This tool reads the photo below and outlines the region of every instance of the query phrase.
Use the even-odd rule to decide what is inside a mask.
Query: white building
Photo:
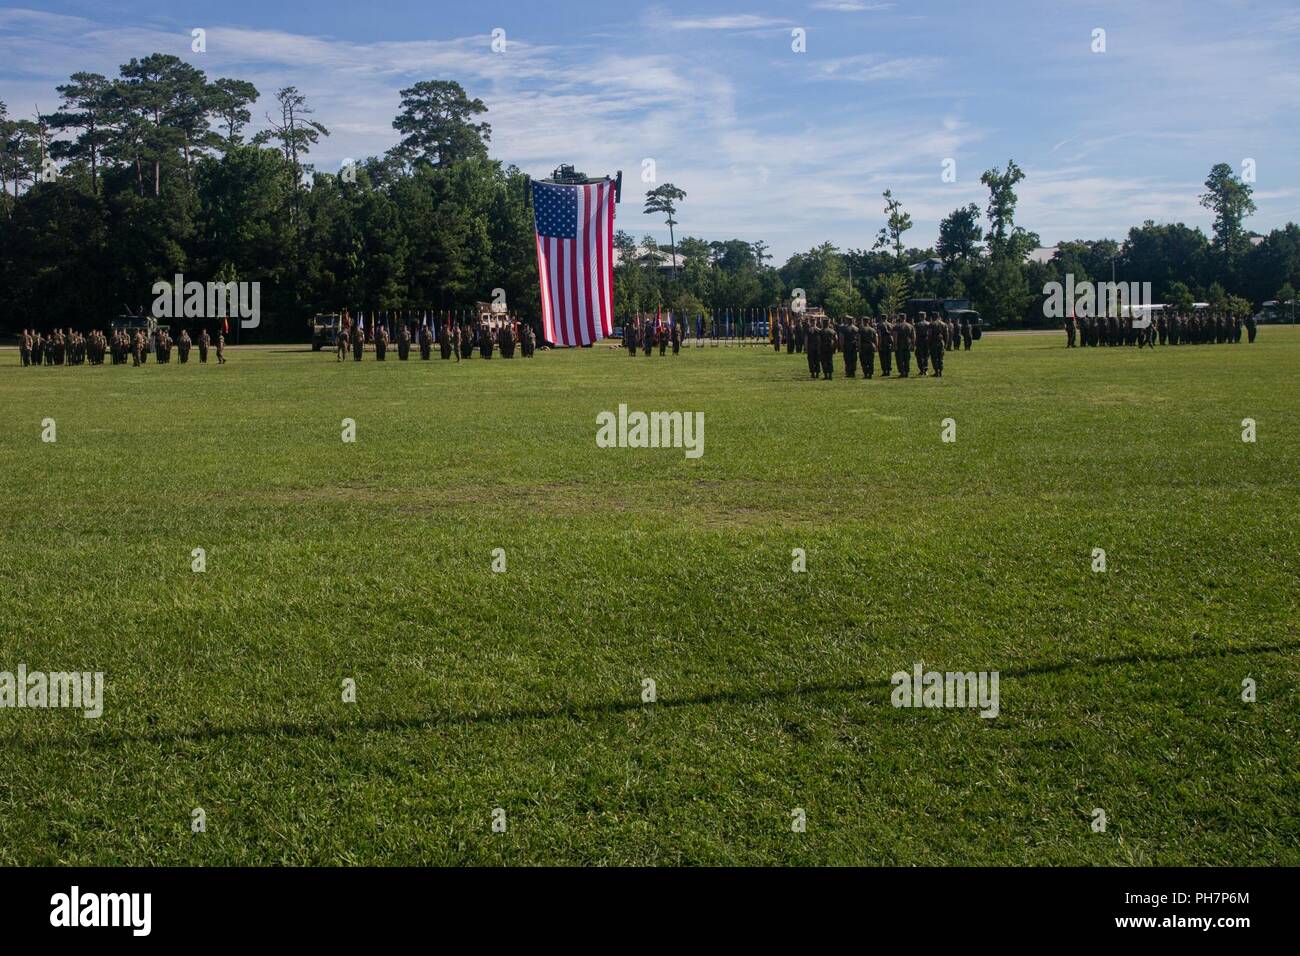
[[[658,271],[668,273],[674,271],[674,262],[677,271],[682,271],[685,262],[684,258],[680,253],[675,255],[665,250],[647,250],[638,248],[635,258],[636,262],[645,268],[655,267]],[[613,257],[613,263],[616,268],[622,264],[622,256],[620,251],[616,246]]]

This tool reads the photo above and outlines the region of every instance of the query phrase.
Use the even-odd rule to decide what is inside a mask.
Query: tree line
[[[425,80],[401,91],[392,149],[330,170],[315,169],[310,153],[331,133],[303,92],[292,86],[278,89],[258,131],[249,136],[260,91],[244,79],[209,77],[178,57],[156,53],[122,65],[114,78],[80,71],[59,87],[59,109],[30,118],[13,117],[0,101],[0,278],[9,300],[2,328],[101,327],[125,311],[150,307],[152,284],[183,273],[187,279],[261,282],[262,339],[302,339],[308,316],[345,307],[369,311],[457,309],[504,291],[511,312],[535,320],[539,310],[533,225],[522,172],[489,156],[488,107],[453,81]],[[970,298],[987,319],[1014,324],[1041,322],[1041,286],[1068,273],[1081,279],[1152,282],[1156,300],[1259,304],[1300,285],[1300,229],[1294,223],[1258,238],[1243,223],[1255,209],[1250,186],[1223,163],[1212,168],[1201,199],[1215,216],[1212,236],[1182,224],[1136,226],[1125,239],[1063,242],[1052,262],[1025,262],[1040,240],[1015,222],[1016,187],[1025,174],[1011,161],[982,175],[989,202],[956,209],[943,220],[933,248],[908,247],[911,217],[890,190],[883,193],[884,224],[870,247],[841,249],[825,242],[776,266],[764,241],[677,238],[678,216],[688,194],[669,182],[647,191],[644,213],[666,217],[671,242],[666,254],[652,238],[618,230],[614,310],[620,315],[664,309],[686,314],[778,306],[797,289],[833,316],[897,311],[909,296]]]
[[[213,79],[173,55],[153,54],[122,66],[116,78],[81,72],[59,87],[60,109],[33,119],[12,118],[0,102],[0,280],[9,297],[3,328],[102,327],[124,312],[150,308],[153,284],[183,273],[187,280],[261,282],[262,338],[303,338],[310,315],[338,310],[449,309],[491,299],[492,289],[504,289],[511,309],[528,317],[537,313],[535,245],[522,172],[488,157],[491,126],[480,118],[488,108],[452,81],[424,81],[401,91],[400,111],[392,124],[401,138],[389,151],[325,172],[310,163],[310,153],[330,131],[296,87],[278,89],[262,130],[247,136],[259,90],[246,80]]]
[[[909,298],[967,298],[991,325],[1043,326],[1044,286],[1073,274],[1075,282],[1151,282],[1152,299],[1190,310],[1193,302],[1209,302],[1215,309],[1243,314],[1269,300],[1295,303],[1300,282],[1300,226],[1292,223],[1261,236],[1246,229],[1244,220],[1255,211],[1253,188],[1224,163],[1212,167],[1198,200],[1215,215],[1212,236],[1183,223],[1159,224],[1149,220],[1130,229],[1126,238],[1060,242],[1047,262],[1028,258],[1041,245],[1040,236],[1016,223],[1017,186],[1026,176],[1013,159],[981,175],[989,196],[984,209],[974,203],[955,209],[941,221],[936,243],[928,248],[908,247],[905,235],[914,225],[901,200],[888,189],[882,195],[883,224],[870,247],[841,249],[828,242],[792,256],[780,268],[767,266],[766,244],[740,241],[712,242],[683,237],[670,254],[681,258],[681,267],[655,274],[625,265],[616,294],[624,312],[671,308],[692,314],[729,308],[762,309],[786,301],[793,290],[802,289],[809,303],[822,306],[831,317],[901,312]],[[646,235],[639,243],[620,232],[622,262],[654,260],[657,250],[654,238]]]

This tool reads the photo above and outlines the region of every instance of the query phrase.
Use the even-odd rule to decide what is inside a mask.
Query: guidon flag
[[[615,183],[607,179],[597,183],[572,185],[532,182],[543,333],[546,341],[563,346],[588,345],[612,333],[613,261]]]

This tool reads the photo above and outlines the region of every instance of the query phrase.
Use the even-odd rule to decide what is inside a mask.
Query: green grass
[[[59,710],[0,710],[0,864],[673,864],[1300,864],[1299,331],[1266,326],[1255,345],[1065,351],[1062,336],[992,336],[949,361],[945,379],[808,382],[802,356],[712,348],[649,360],[602,348],[505,361],[348,363],[293,349],[232,350],[229,365],[21,370],[16,351],[0,352],[0,670],[103,670],[108,686],[101,720]],[[891,707],[889,676],[919,660],[929,668],[1001,672],[1001,715]],[[705,451],[597,449],[595,415],[618,407],[706,412]],[[808,573],[790,573],[791,549],[806,548]],[[658,704],[640,703],[642,678],[657,681]],[[1241,442],[1242,418],[1257,419],[1258,443]],[[207,549],[208,572],[191,573],[192,548]],[[940,443],[940,421],[955,418],[958,442]],[[357,420],[357,444],[340,441],[342,418]],[[57,420],[57,444],[40,442],[43,418]],[[1090,570],[1092,548],[1107,550],[1108,573]],[[793,807],[807,810],[807,832],[790,832]],[[207,833],[189,831],[194,807],[207,811]],[[344,677],[357,681],[358,703],[340,701]],[[508,832],[491,832],[494,807],[507,810]],[[496,547],[507,549],[507,573],[489,570]],[[1242,703],[1243,678],[1258,682],[1258,702]],[[1106,833],[1090,830],[1092,808],[1107,811]]]

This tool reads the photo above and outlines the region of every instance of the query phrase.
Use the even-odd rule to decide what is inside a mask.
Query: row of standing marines
[[[842,354],[846,376],[855,378],[860,358],[864,377],[873,378],[877,356],[883,377],[896,365],[900,377],[909,377],[913,354],[920,375],[942,376],[944,352],[972,348],[972,325],[921,312],[914,323],[902,312],[893,320],[850,317],[833,326],[828,318],[804,318],[774,322],[769,337],[775,350],[807,354],[810,377],[832,378],[834,353]],[[414,344],[423,360],[429,360],[436,341],[442,359],[469,359],[477,346],[481,356],[490,359],[497,350],[503,358],[534,357],[537,337],[531,325],[514,319],[498,318],[440,324],[435,334],[424,324],[413,337],[409,325],[401,325],[394,341],[383,324],[365,330],[345,314],[336,344],[340,362],[350,353],[360,362],[367,343],[373,347],[377,361],[383,361],[394,343],[400,360],[407,361]],[[102,365],[107,356],[113,364],[144,365],[152,351],[160,364],[169,364],[174,347],[184,365],[193,347],[197,343],[200,363],[206,363],[213,341],[205,327],[194,341],[185,329],[177,340],[161,328],[147,339],[142,330],[105,332],[57,329],[45,334],[24,328],[18,339],[22,366]],[[1134,346],[1240,343],[1244,332],[1250,344],[1257,338],[1257,320],[1216,313],[1196,314],[1158,315],[1143,327],[1131,317],[1068,317],[1065,321],[1067,347]],[[622,346],[629,354],[680,353],[684,335],[680,322],[636,318],[625,328]],[[225,334],[218,329],[215,345],[217,362],[224,365]]]
[[[666,322],[658,317],[653,321],[648,318],[643,319],[638,316],[624,327],[622,345],[627,350],[629,357],[635,357],[639,349],[646,356],[650,356],[657,346],[660,356],[665,355],[670,345],[673,355],[679,355],[683,340],[683,329],[681,323],[671,317]]]
[[[57,329],[44,335],[35,330],[24,329],[19,337],[20,361],[24,367],[52,366],[102,365],[107,357],[112,365],[125,365],[129,359],[134,367],[147,364],[149,354],[153,352],[159,364],[169,364],[173,348],[177,351],[180,364],[186,364],[195,342],[186,330],[182,330],[179,340],[173,339],[168,331],[158,328],[148,339],[140,328],[131,332],[118,328],[109,335],[98,329],[85,334],[73,329]],[[197,341],[200,363],[207,363],[212,341],[206,328],[201,331]],[[224,364],[225,335],[218,330],[215,348],[218,364]]]
[[[973,332],[971,324],[919,312],[915,324],[902,312],[892,321],[886,317],[870,318],[847,317],[837,326],[828,318],[800,320],[786,344],[788,353],[802,352],[806,354],[810,378],[832,380],[835,352],[842,354],[844,375],[855,379],[860,359],[864,379],[873,379],[877,360],[883,377],[889,377],[893,368],[901,379],[910,377],[913,356],[920,376],[942,377],[946,352],[972,349]]]
[[[459,361],[471,358],[477,346],[481,358],[490,359],[498,350],[502,358],[512,359],[517,352],[524,358],[532,358],[536,351],[536,333],[530,324],[512,318],[482,318],[477,321],[450,321],[439,324],[435,335],[425,323],[413,336],[410,326],[401,323],[395,336],[391,337],[385,324],[373,324],[368,331],[344,313],[336,342],[337,360],[344,361],[350,352],[354,361],[361,361],[367,345],[372,347],[377,361],[385,361],[390,348],[395,346],[399,361],[409,360],[413,346],[418,349],[421,360],[429,361],[436,341],[441,359]]]
[[[1065,321],[1067,348],[1076,348],[1076,342],[1082,347],[1121,346],[1153,347],[1159,345],[1240,343],[1244,329],[1248,343],[1254,343],[1257,333],[1257,322],[1253,316],[1241,317],[1224,313],[1211,312],[1207,314],[1193,313],[1158,314],[1143,324],[1130,316],[1122,317],[1112,316],[1067,317]]]

